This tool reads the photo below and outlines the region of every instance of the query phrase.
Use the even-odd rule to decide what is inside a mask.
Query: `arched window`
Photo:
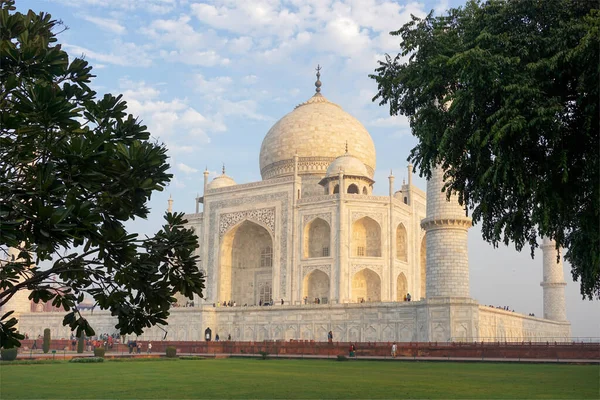
[[[353,237],[353,255],[357,257],[381,257],[381,229],[378,223],[370,217],[363,217],[355,222],[352,227]]]
[[[334,186],[333,193],[334,194],[338,194],[339,192],[339,184],[337,184]]]
[[[368,195],[368,191],[366,187],[367,186],[363,187],[362,192],[363,195]]]
[[[358,186],[355,184],[350,184],[347,191],[348,194],[360,194]]]
[[[407,261],[407,233],[405,228],[403,224],[399,224],[396,231],[396,259],[403,261]]]

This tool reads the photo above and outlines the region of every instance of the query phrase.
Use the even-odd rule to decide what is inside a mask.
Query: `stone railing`
[[[298,204],[303,204],[316,203],[326,201],[337,201],[339,198],[339,194],[331,194],[333,195],[328,195],[312,196],[304,198],[302,198],[298,200]]]

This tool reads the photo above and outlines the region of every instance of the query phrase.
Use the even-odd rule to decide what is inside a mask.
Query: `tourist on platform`
[[[260,299],[259,302],[259,306],[262,306],[262,299]]]
[[[218,342],[219,342],[220,338],[218,332],[215,337],[215,341]]]
[[[329,331],[328,334],[328,342],[331,343],[332,343],[333,338],[333,334],[332,331]]]
[[[284,300],[282,297],[281,301],[281,305],[284,305]]]
[[[410,292],[409,294],[408,292],[406,297],[408,302],[412,301],[411,300],[411,297]]]
[[[231,334],[228,334],[228,336],[227,340],[230,341],[231,341]]]
[[[391,356],[394,358],[396,358],[397,350],[397,346],[395,342],[394,342],[391,349]]]

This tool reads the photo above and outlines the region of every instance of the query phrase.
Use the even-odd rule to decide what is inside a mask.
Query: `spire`
[[[317,80],[315,83],[316,91],[317,94],[320,93],[321,89],[320,90],[321,85],[320,76],[320,72],[321,68],[319,64],[316,69],[317,73],[316,72]]]
[[[348,142],[346,139],[345,146],[345,154],[348,154]]]
[[[168,210],[166,210],[170,213],[172,213],[173,209],[172,208],[173,202],[172,195],[170,195],[168,202]]]
[[[222,174],[225,175],[225,165],[223,162],[222,170]]]

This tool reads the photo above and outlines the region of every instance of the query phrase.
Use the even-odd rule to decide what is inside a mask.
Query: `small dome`
[[[365,165],[362,161],[355,157],[347,153],[343,155],[338,157],[331,163],[327,169],[326,174],[326,178],[338,176],[340,170],[344,171],[344,175],[354,176],[361,177],[371,177]]]
[[[224,173],[221,175],[216,177],[207,185],[207,189],[215,189],[232,186],[236,185],[236,182],[230,177]]]

